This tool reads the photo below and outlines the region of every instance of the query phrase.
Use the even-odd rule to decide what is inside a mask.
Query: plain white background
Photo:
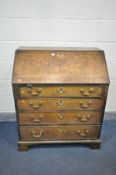
[[[98,47],[104,50],[105,52],[111,82],[110,85],[107,104],[106,111],[116,111],[116,51],[116,0],[24,0],[0,0],[0,112],[14,112],[14,105],[12,92],[11,79],[14,56],[15,50],[20,46],[26,46],[55,47]]]

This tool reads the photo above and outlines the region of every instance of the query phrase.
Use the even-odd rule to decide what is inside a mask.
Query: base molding
[[[92,149],[100,149],[101,142],[98,138],[97,140],[67,140],[63,141],[65,140],[59,141],[18,141],[18,151],[28,151],[30,146],[34,145],[38,145],[39,146],[41,144],[68,144],[66,143],[73,144],[83,144],[88,146]]]

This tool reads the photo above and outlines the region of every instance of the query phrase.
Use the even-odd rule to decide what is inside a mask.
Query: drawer
[[[45,126],[39,127],[41,126],[25,127],[22,126],[18,129],[20,129],[20,136],[21,140],[65,140],[82,139],[95,139],[99,137],[100,127],[101,126],[94,125],[96,126],[88,125],[76,125],[70,126],[72,125],[65,126],[59,125],[61,126]]]
[[[103,87],[99,86],[77,86],[73,85],[75,86],[41,86],[19,87],[19,88],[18,92],[20,97],[101,97],[103,94]]]
[[[22,125],[29,125],[52,124],[99,124],[101,123],[102,113],[103,112],[97,111],[84,111],[68,112],[63,111],[65,112],[59,111],[61,112],[38,112],[34,113],[30,112],[30,113],[21,112],[18,114],[19,124]]]
[[[33,111],[40,110],[65,110],[63,109],[68,110],[84,109],[89,109],[98,110],[103,108],[104,106],[104,100],[102,99],[93,99],[87,98],[89,99],[77,98],[79,99],[75,98],[41,98],[35,99],[31,98],[33,99],[18,99],[17,102],[17,108],[20,110],[35,110]]]

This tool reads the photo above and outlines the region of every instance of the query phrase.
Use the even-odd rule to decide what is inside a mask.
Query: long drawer
[[[17,108],[20,110],[51,110],[66,110],[73,109],[71,110],[82,109],[89,109],[98,110],[103,108],[104,106],[104,100],[102,99],[93,99],[87,98],[89,99],[77,98],[39,98],[35,99],[31,98],[33,99],[18,99],[17,102]]]
[[[99,97],[103,96],[104,89],[102,88],[104,87],[98,86],[75,86],[77,85],[71,86],[70,85],[64,86],[41,86],[34,85],[34,86],[30,87],[32,86],[27,87],[23,86],[18,88],[18,92],[20,97]]]
[[[72,111],[68,112],[64,111],[61,111],[57,112],[34,112],[36,113],[28,112],[20,112],[18,115],[19,124],[22,125],[29,125],[52,124],[100,124],[101,122],[102,116],[102,112],[100,111],[75,111],[77,112]]]
[[[30,126],[31,127],[22,126],[18,129],[20,129],[20,139],[23,140],[50,140],[66,140],[83,139],[94,139],[99,138],[100,126],[84,125],[73,125],[65,126],[61,125],[59,126],[32,126],[34,127]]]

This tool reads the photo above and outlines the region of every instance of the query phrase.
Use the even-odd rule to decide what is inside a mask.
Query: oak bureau
[[[109,78],[105,58],[104,52],[100,49],[84,48],[75,48],[71,49],[67,48],[23,48],[23,47],[16,50],[15,57],[12,80],[13,90],[15,102],[17,121],[18,131],[19,135],[18,148],[21,151],[27,151],[30,145],[40,144],[59,143],[81,143],[89,145],[91,148],[95,149],[100,148],[100,136],[102,124],[106,102],[109,83]]]

